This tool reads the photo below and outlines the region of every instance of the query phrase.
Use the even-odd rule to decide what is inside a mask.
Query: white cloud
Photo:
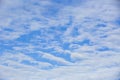
[[[67,65],[73,64],[67,61],[62,58],[55,56],[52,55],[47,53],[43,53],[45,54],[41,57],[54,61],[55,61],[62,64]]]
[[[5,53],[5,55],[0,57],[1,59],[0,58],[1,63],[0,64],[3,65],[15,68],[18,69],[16,68],[20,69],[18,68],[23,68],[27,69],[34,68],[35,67],[39,69],[40,67],[40,69],[43,68],[48,68],[53,65],[49,64],[51,63],[37,61],[31,57],[22,53],[18,53],[14,54],[10,53]],[[23,65],[22,61],[23,62],[26,61],[32,64],[30,65],[26,64],[25,62]],[[31,65],[34,64],[36,65]]]

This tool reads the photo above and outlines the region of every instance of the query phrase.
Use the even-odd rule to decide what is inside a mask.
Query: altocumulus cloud
[[[120,80],[120,36],[120,26],[119,5],[120,4],[119,0],[11,0],[13,1],[7,0],[0,0],[0,80],[68,80]]]

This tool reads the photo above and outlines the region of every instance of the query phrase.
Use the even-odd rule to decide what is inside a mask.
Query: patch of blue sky
[[[100,38],[107,38],[109,36],[107,35],[101,35]]]
[[[102,24],[97,24],[96,26],[97,28],[101,28],[106,27],[106,24],[100,23]]]
[[[73,6],[80,5],[82,2],[83,4],[83,1],[85,2],[87,0],[52,0],[54,3],[57,3],[61,5],[69,6]]]
[[[93,41],[92,43],[91,40],[86,38],[87,39],[85,39],[81,41],[76,41],[71,43],[76,44],[77,44],[81,46],[85,45],[89,45],[90,46],[94,45]]]
[[[106,46],[103,46],[97,49],[99,51],[107,51],[112,50],[110,48]]]
[[[62,43],[60,46],[65,50],[69,50],[69,47],[71,43],[70,43],[64,42],[66,43]]]
[[[29,0],[22,0],[26,3],[31,3],[31,5],[41,6],[40,5],[40,1],[38,0],[33,0],[35,1]]]
[[[2,30],[9,32],[13,32],[14,30],[10,28],[5,28]]]
[[[11,46],[1,45],[0,46],[0,52],[3,52],[7,50],[11,50],[12,49]]]
[[[68,27],[66,26],[60,26],[56,27],[50,27],[49,31],[50,29],[52,32],[59,31],[62,33],[62,32],[66,31]]]
[[[21,63],[22,64],[33,66],[39,65],[36,63],[31,62],[28,60],[22,60]]]
[[[66,5],[70,5],[71,1],[74,1],[72,0],[52,0],[53,2]]]
[[[31,39],[33,39],[34,36],[41,35],[41,32],[39,31],[33,31],[27,34],[23,35],[16,39],[16,41],[24,42],[25,43],[29,43]]]
[[[119,29],[120,27],[119,28],[120,25],[120,18],[119,18],[117,19],[116,19],[114,23],[118,25]]]
[[[73,24],[74,17],[73,16],[69,16],[68,18],[69,22],[65,25],[68,27]]]
[[[11,50],[13,49],[11,48],[15,45],[13,44],[14,45],[11,44],[10,46],[9,42],[7,43],[6,43],[2,41],[1,40],[0,47],[0,54],[1,54],[6,51]]]
[[[61,41],[61,36],[62,38],[63,32],[68,28],[63,26],[61,27],[51,27],[46,29],[42,29],[42,28],[39,30],[30,32],[29,34],[22,35],[20,38],[16,39],[17,41],[24,42],[30,42],[31,40],[35,41],[34,40],[37,41],[38,39],[38,42],[43,42],[43,43],[47,41],[49,41],[49,43],[53,42],[54,41]],[[40,38],[35,40],[36,35],[37,36],[41,37]],[[50,39],[51,38],[47,39],[47,37],[49,37],[52,36],[54,37]],[[37,43],[36,41],[35,43]],[[35,39],[33,39],[33,38],[34,38]]]
[[[71,32],[71,36],[75,37],[81,34],[79,32],[79,27],[74,27]]]
[[[25,55],[27,55],[38,61],[40,60],[40,57],[43,56],[37,53],[25,53]]]
[[[50,47],[51,48],[44,48],[47,47],[43,45],[42,49],[41,47],[40,49],[39,47],[34,50],[39,51],[41,51],[46,53],[50,53],[54,51],[54,48]]]

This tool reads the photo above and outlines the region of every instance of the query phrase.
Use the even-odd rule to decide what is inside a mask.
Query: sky
[[[0,80],[120,80],[120,10],[120,0],[0,0]]]

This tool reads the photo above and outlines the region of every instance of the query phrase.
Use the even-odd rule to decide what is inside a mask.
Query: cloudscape
[[[118,0],[0,0],[0,80],[120,80],[120,11],[119,13],[120,5],[119,7],[120,1]]]

